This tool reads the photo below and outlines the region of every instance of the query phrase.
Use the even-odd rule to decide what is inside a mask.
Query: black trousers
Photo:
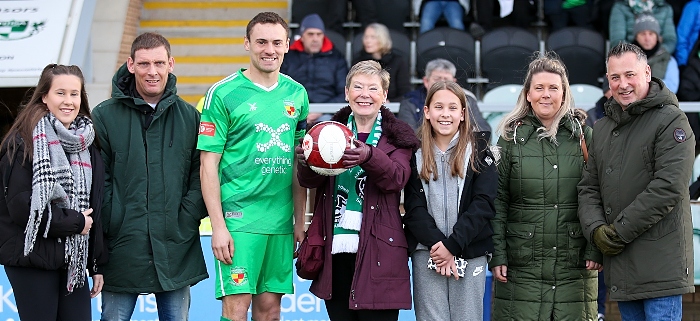
[[[32,268],[4,266],[5,271],[12,287],[20,319],[24,321],[91,321],[91,305],[90,291],[87,278],[82,287],[76,288],[69,295],[66,287],[67,281],[67,273],[65,269],[50,271]]]
[[[377,321],[394,321],[398,320],[399,310],[350,310],[349,303],[352,280],[354,274],[356,254],[346,253],[332,254],[332,300],[325,300],[326,307],[330,320],[335,321],[364,321],[368,320]]]

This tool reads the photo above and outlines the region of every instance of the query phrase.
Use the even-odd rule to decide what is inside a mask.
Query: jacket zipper
[[[444,217],[445,231],[445,235],[446,237],[448,232],[448,228],[447,205],[448,201],[447,200],[447,183],[445,171],[445,155],[443,152],[441,155],[442,170],[443,192],[443,205]]]
[[[149,175],[149,168],[148,163],[149,165],[148,154],[148,150],[147,137],[146,139],[147,133],[146,123],[147,119],[146,118],[150,116],[148,114],[145,110],[143,113],[144,115],[142,127],[142,136],[144,148],[145,157],[146,165],[146,179],[147,183],[146,198],[146,207],[148,211],[149,197],[149,191],[150,187],[148,185],[150,184]],[[155,110],[152,112],[155,113]],[[147,125],[150,127],[150,124]]]

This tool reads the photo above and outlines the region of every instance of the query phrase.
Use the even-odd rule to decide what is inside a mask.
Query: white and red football
[[[312,170],[319,174],[327,176],[335,176],[345,171],[343,164],[341,159],[346,149],[354,148],[352,143],[353,135],[351,131],[348,127],[341,123],[333,121],[324,121],[313,126],[306,134],[303,141],[302,146],[307,163]]]

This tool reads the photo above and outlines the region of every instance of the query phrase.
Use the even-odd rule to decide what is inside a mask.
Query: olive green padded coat
[[[513,140],[506,140],[501,137],[498,142],[501,152],[499,167],[499,192],[495,203],[497,216],[493,221],[495,253],[489,267],[507,265],[507,283],[495,282],[495,294],[493,320],[569,320],[573,321],[594,320],[597,316],[597,271],[585,270],[586,259],[602,263],[601,253],[585,240],[577,214],[577,185],[581,177],[584,161],[579,135],[584,130],[587,143],[591,138],[591,128],[584,125],[583,115],[577,112],[575,117],[567,115],[560,121],[557,136],[558,146],[547,138],[539,139],[537,128],[542,127],[541,122],[532,114],[519,121],[513,131],[508,133]]]

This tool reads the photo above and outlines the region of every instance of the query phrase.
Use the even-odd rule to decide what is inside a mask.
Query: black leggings
[[[67,281],[67,271],[63,269],[50,271],[32,268],[4,266],[5,271],[12,287],[20,319],[26,321],[92,321],[91,312],[90,291],[87,278],[82,287],[74,289],[73,293],[69,294],[66,287]]]
[[[383,310],[351,310],[349,307],[349,301],[352,281],[355,270],[355,264],[356,254],[344,253],[340,253],[332,255],[332,300],[325,300],[326,307],[330,320],[335,321],[363,321],[367,320],[378,321],[398,321],[399,309]]]

